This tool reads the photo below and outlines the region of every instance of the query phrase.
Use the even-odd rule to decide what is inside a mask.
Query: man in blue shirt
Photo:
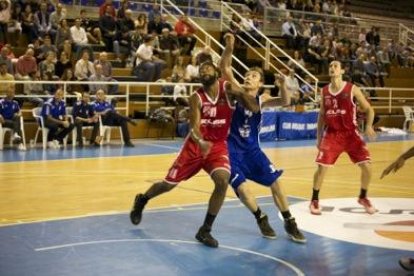
[[[230,82],[232,86],[232,90],[231,94],[237,98],[236,110],[233,115],[230,133],[228,140],[228,147],[231,166],[231,172],[230,183],[233,188],[240,199],[253,214],[264,237],[272,239],[276,239],[276,234],[269,224],[267,216],[258,206],[254,196],[249,190],[246,181],[248,179],[265,186],[270,187],[272,196],[284,219],[285,229],[291,239],[296,242],[303,243],[307,241],[302,233],[298,230],[295,220],[290,213],[287,199],[278,179],[284,171],[277,170],[260,148],[259,141],[259,137],[261,118],[261,108],[268,106],[286,106],[290,104],[290,98],[285,86],[284,77],[280,77],[281,98],[271,98],[268,94],[258,95],[258,91],[263,84],[263,72],[261,68],[252,68],[247,71],[243,85],[240,85],[233,75],[231,66],[234,43],[234,36],[231,34],[226,34],[224,38],[226,42],[226,47],[221,60],[220,67],[223,77]]]
[[[4,127],[13,129],[14,134],[13,135],[13,143],[17,145],[19,150],[25,150],[25,148],[21,136],[22,136],[21,127],[21,119],[20,121],[21,115],[20,108],[18,104],[14,99],[15,94],[14,87],[10,86],[7,90],[5,98],[0,100],[0,124]]]
[[[90,145],[99,146],[99,144],[96,140],[99,127],[98,118],[99,117],[95,115],[95,111],[93,106],[90,102],[90,96],[89,92],[83,92],[81,101],[79,101],[74,105],[72,113],[75,123],[77,134],[77,141],[79,147],[83,147],[82,131],[82,127],[87,126],[92,126],[93,128],[90,139]]]
[[[49,129],[47,140],[48,142],[48,147],[53,148],[59,148],[63,143],[63,139],[74,129],[74,125],[69,122],[66,115],[66,106],[63,100],[64,93],[62,89],[58,89],[55,93],[54,97],[46,101],[42,107],[41,115],[43,118],[45,123],[45,127]]]
[[[93,102],[94,109],[96,113],[96,115],[100,115],[102,117],[102,121],[103,125],[116,126],[120,126],[121,128],[124,141],[124,145],[127,147],[134,147],[130,140],[129,131],[127,125],[128,122],[135,126],[137,124],[129,118],[124,116],[116,112],[112,104],[106,101],[106,97],[105,92],[100,88],[96,93],[96,101]]]

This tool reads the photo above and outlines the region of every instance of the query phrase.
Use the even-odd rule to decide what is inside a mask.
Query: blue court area
[[[271,224],[279,235],[276,240],[264,239],[260,234],[253,217],[238,200],[227,201],[218,217],[213,233],[220,243],[219,248],[214,249],[206,247],[195,240],[194,236],[205,214],[206,205],[195,205],[173,208],[146,210],[141,224],[137,226],[131,225],[127,213],[94,216],[0,227],[0,275],[40,275],[44,276],[67,275],[407,275],[397,264],[398,257],[414,255],[414,251],[398,250],[341,241],[306,232],[307,244],[297,244],[288,239],[283,228],[283,224],[277,213],[271,198],[265,197],[258,199],[262,209],[268,213]],[[292,206],[302,203],[301,199],[290,199]],[[368,215],[364,214],[361,221]]]
[[[0,155],[0,162],[32,161],[37,160],[55,160],[79,158],[91,158],[106,157],[125,156],[148,155],[153,155],[174,153],[179,151],[183,143],[183,139],[178,139],[174,140],[140,140],[134,141],[135,147],[133,148],[127,148],[117,144],[105,145],[97,148],[95,147],[73,148],[70,144],[64,149],[54,150],[52,149],[44,150],[38,147],[29,149],[24,152],[19,152],[13,149],[9,149],[5,148]],[[263,149],[269,148],[310,147],[315,146],[315,139],[310,139],[308,140],[291,140],[264,142],[261,145]],[[414,135],[396,135],[380,134],[375,142],[414,140]]]

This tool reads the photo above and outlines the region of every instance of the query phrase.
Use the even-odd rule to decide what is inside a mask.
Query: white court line
[[[343,224],[344,228],[361,229],[365,229],[370,230],[370,229],[378,231],[383,231],[404,232],[413,232],[414,230],[414,225],[392,225],[388,224],[372,223],[345,223]]]
[[[197,245],[201,244],[199,242],[191,241],[179,240],[157,239],[121,239],[117,240],[105,240],[97,241],[83,242],[67,244],[53,246],[40,248],[36,248],[35,251],[38,252],[46,251],[64,248],[78,246],[82,246],[98,244],[102,244],[124,242],[151,242],[172,243],[193,244]],[[241,248],[223,245],[219,245],[219,249],[226,249],[234,251],[242,252],[258,256],[269,259],[282,264],[294,271],[297,275],[301,276],[305,275],[301,270],[292,264],[288,262],[278,258],[265,254]]]

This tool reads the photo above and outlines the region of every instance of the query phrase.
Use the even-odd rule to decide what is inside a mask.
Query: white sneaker
[[[56,149],[56,146],[54,142],[52,141],[51,141],[47,142],[47,144],[48,148],[55,149]]]
[[[60,145],[58,140],[54,140],[52,141],[54,144],[56,149],[58,149],[62,146]]]
[[[18,144],[17,149],[20,151],[26,151],[26,148],[23,143],[19,143],[21,144]]]
[[[21,143],[22,139],[17,133],[14,133],[13,138],[13,140],[12,138],[14,144],[18,144]]]

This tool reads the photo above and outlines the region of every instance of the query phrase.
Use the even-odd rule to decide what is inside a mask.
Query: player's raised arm
[[[361,110],[367,114],[367,120],[366,124],[365,133],[370,140],[374,140],[376,138],[376,134],[373,128],[373,122],[375,114],[374,110],[373,109],[366,99],[362,92],[361,92],[360,88],[354,85],[352,91],[353,94],[359,104]]]
[[[280,85],[280,92],[281,97],[271,97],[270,95],[266,94],[265,94],[261,96],[262,102],[262,106],[264,107],[285,106],[289,106],[291,103],[291,98],[286,88],[285,77],[286,76],[282,75],[275,74],[275,81],[274,85],[276,86]]]

